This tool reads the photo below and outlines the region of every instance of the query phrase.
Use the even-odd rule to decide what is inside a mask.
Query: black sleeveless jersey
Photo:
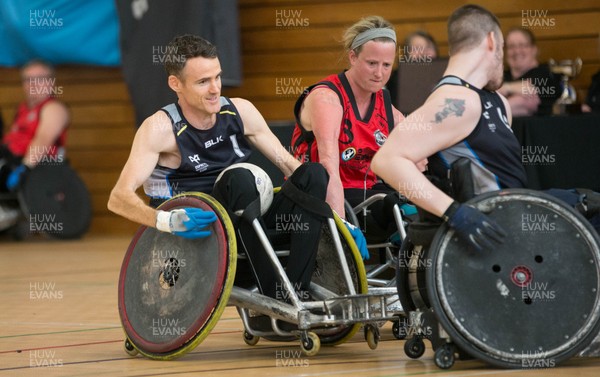
[[[480,120],[472,132],[461,142],[434,155],[429,158],[429,169],[432,174],[442,179],[446,179],[452,163],[462,157],[470,158],[473,178],[475,195],[504,188],[521,188],[526,186],[526,175],[521,158],[521,147],[508,122],[504,105],[500,97],[497,93],[476,88],[458,77],[452,76],[445,76],[437,85],[434,90],[443,85],[460,85],[475,91],[481,99],[482,113]]]
[[[183,192],[198,191],[211,194],[217,175],[230,165],[247,161],[251,153],[251,148],[244,135],[243,123],[237,110],[229,98],[221,97],[221,109],[217,114],[215,126],[207,130],[200,130],[193,127],[184,117],[179,106],[175,103],[161,108],[171,119],[172,128],[181,157],[181,162],[177,170],[157,165],[149,178],[144,184],[144,192],[153,199],[166,199]]]

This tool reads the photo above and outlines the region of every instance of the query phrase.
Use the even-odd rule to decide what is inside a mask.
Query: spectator
[[[427,62],[439,57],[439,52],[437,44],[435,40],[430,34],[423,30],[416,30],[405,37],[404,41],[404,45],[401,50],[402,54],[400,61],[404,63],[412,63],[416,64],[420,62]],[[397,105],[398,97],[397,91],[398,79],[398,70],[394,69],[386,86],[390,93],[392,104]]]
[[[54,70],[50,64],[39,60],[33,60],[21,68],[22,85],[26,99],[18,107],[15,119],[9,131],[4,137],[0,146],[0,191],[12,190],[17,188],[24,180],[28,171],[33,168],[44,159],[46,155],[55,156],[60,154],[65,144],[67,127],[70,119],[70,115],[67,106],[53,96],[56,92]]]
[[[512,28],[506,35],[506,60],[508,67],[504,73],[504,83],[498,91],[508,99],[513,116],[547,115],[552,113],[552,107],[557,98],[561,96],[561,87],[560,78],[553,74],[547,64],[539,64],[537,59],[538,53],[535,36],[530,30],[522,28]]]

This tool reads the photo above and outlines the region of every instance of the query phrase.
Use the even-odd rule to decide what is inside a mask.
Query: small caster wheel
[[[321,343],[318,335],[313,332],[306,332],[301,335],[301,348],[305,355],[310,356],[314,356],[319,352]]]
[[[133,345],[127,337],[124,342],[124,347],[127,354],[133,357],[134,357],[139,353],[138,351]]]
[[[411,358],[415,359],[419,358],[424,354],[425,350],[425,345],[422,339],[417,337],[413,337],[406,341],[404,345],[404,350],[406,355]]]
[[[244,331],[243,334],[243,339],[246,344],[250,346],[253,346],[257,344],[260,338],[260,337],[252,335],[246,331]]]
[[[408,323],[407,318],[403,316],[399,316],[397,320],[393,322],[392,331],[395,338],[399,340],[403,340],[406,339],[408,330]]]
[[[375,350],[377,348],[380,337],[379,328],[370,324],[369,324],[364,327],[364,336],[366,341],[368,345],[371,350]]]
[[[451,368],[454,364],[455,360],[455,348],[453,344],[446,343],[435,351],[434,360],[435,364],[441,369],[447,369]]]

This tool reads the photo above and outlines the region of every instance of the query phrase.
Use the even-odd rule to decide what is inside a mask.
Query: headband
[[[358,34],[354,39],[351,45],[351,51],[369,41],[374,39],[383,37],[391,39],[396,43],[396,36],[395,31],[389,28],[372,28]]]

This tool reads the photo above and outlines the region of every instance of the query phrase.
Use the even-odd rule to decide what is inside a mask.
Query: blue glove
[[[194,239],[207,237],[212,233],[206,228],[218,218],[215,213],[211,211],[206,211],[196,208],[185,208],[183,209],[176,209],[168,212],[164,211],[159,211],[157,217],[157,222],[156,226],[159,230],[171,233],[184,238],[190,239]]]
[[[23,164],[21,164],[13,170],[11,172],[8,176],[6,182],[6,186],[10,191],[14,191],[20,185],[23,180],[25,175],[29,172],[30,168]]]
[[[366,240],[361,230],[360,229],[344,220],[343,221],[354,240],[360,253],[363,260],[369,260],[370,256],[367,246]]]
[[[508,234],[493,220],[478,210],[470,206],[453,202],[443,215],[444,220],[449,224],[462,239],[468,241],[476,250],[481,251],[485,249],[493,249],[492,241],[499,243],[503,242],[503,238]]]

